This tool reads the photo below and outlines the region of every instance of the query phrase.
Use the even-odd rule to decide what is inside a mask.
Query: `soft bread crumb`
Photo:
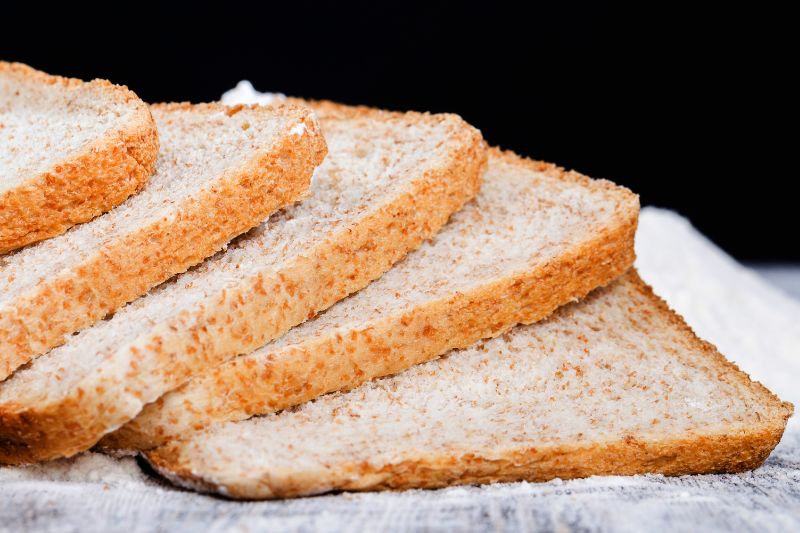
[[[159,143],[155,124],[146,104],[125,87],[114,85],[104,80],[88,82],[48,75],[21,64],[0,62],[0,206],[0,254],[62,233],[75,224],[87,221],[117,205],[143,187],[153,170]]]
[[[370,382],[347,393],[331,394],[281,413],[216,426],[149,454],[158,468],[209,490],[221,487],[234,496],[250,498],[311,494],[329,490],[424,487],[499,480],[565,478],[607,473],[697,473],[751,468],[760,463],[777,443],[792,409],[722,358],[713,347],[698,340],[688,327],[642,284],[634,272],[589,296],[585,301],[565,306],[544,322],[517,328],[505,335],[408,370],[399,375]]]
[[[140,415],[104,444],[147,449],[200,428],[212,422],[241,419],[286,408],[334,390],[351,388],[366,380],[399,371],[455,348],[467,346],[479,338],[497,336],[520,322],[533,322],[624,272],[633,262],[633,234],[638,211],[637,197],[606,182],[578,178],[548,165],[537,164],[494,149],[480,193],[450,220],[438,234],[369,286],[258,350],[193,377],[190,382],[147,406]]]
[[[154,174],[144,189],[109,212],[62,234],[1,258],[0,271],[0,380],[35,356],[63,343],[75,342],[69,335],[117,310],[122,305],[221,249],[231,238],[255,226],[271,212],[297,199],[308,186],[311,172],[324,155],[324,142],[310,110],[291,106],[274,109],[244,108],[233,114],[225,106],[176,104],[153,106],[163,143]],[[307,122],[312,126],[300,139],[289,133],[297,124]]]
[[[486,158],[485,146],[478,132],[453,115],[401,114],[361,110],[327,111],[323,124],[331,153],[317,173],[313,188],[303,202],[275,214],[253,230],[230,243],[224,251],[119,310],[114,316],[69,338],[64,345],[39,358],[0,385],[0,435],[12,443],[0,449],[0,461],[19,462],[72,454],[92,446],[99,438],[134,417],[143,406],[185,381],[192,373],[254,349],[371,281],[404,255],[438,230],[451,214],[476,193]],[[285,146],[271,165],[282,168],[293,162]],[[236,119],[244,116],[246,107],[227,108],[222,114]],[[255,128],[250,120],[248,128],[237,128],[237,135],[249,135]],[[316,121],[309,114],[308,131],[316,130]],[[211,135],[202,142],[215,146]]]

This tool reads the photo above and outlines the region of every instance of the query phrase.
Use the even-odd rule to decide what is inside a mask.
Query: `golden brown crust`
[[[62,343],[66,335],[90,325],[156,285],[198,263],[221,248],[234,237],[256,225],[277,209],[297,200],[307,189],[313,169],[320,164],[326,153],[325,142],[308,110],[288,106],[282,111],[304,121],[312,133],[299,138],[285,131],[276,149],[256,155],[243,167],[228,169],[219,186],[183,206],[181,216],[169,221],[160,220],[107,247],[87,261],[61,276],[41,282],[33,293],[19,299],[0,315],[0,381],[32,358]],[[204,105],[200,112],[210,112],[214,108]]]
[[[225,400],[212,411],[198,412],[187,400],[181,410],[192,410],[195,415],[194,431],[212,422],[243,419],[253,415],[273,412],[305,402],[328,392],[350,389],[370,379],[395,373],[438,356],[454,348],[465,348],[480,339],[499,336],[520,323],[531,323],[545,318],[559,306],[584,296],[597,287],[606,284],[627,270],[634,261],[634,238],[638,217],[638,200],[628,191],[544,164],[525,160],[515,155],[494,150],[494,157],[502,157],[514,164],[535,165],[536,170],[559,179],[579,180],[586,186],[605,188],[613,187],[622,204],[612,223],[589,240],[570,249],[548,264],[499,280],[475,290],[413,308],[401,316],[395,315],[335,337],[321,337],[310,342],[293,345],[260,361],[245,359],[220,366],[203,380],[208,388],[203,390],[203,396],[213,395]],[[108,448],[149,449],[177,437],[183,428],[170,429],[165,422],[171,415],[162,416],[163,399],[145,408],[141,416],[106,438],[102,444]],[[387,234],[389,229],[370,227],[367,234]]]
[[[154,171],[159,145],[156,125],[146,104],[126,87],[114,85],[104,79],[89,82],[45,74],[22,64],[0,62],[0,75],[8,74],[39,83],[73,88],[84,87],[94,89],[135,108],[137,113],[131,122],[97,140],[38,176],[33,176],[16,188],[0,193],[0,254],[62,233],[75,224],[87,221],[109,210],[140,190]]]
[[[286,135],[274,151],[261,154],[242,167],[228,171],[226,180],[210,194],[189,206],[179,223],[168,226],[161,222],[144,229],[131,238],[117,244],[102,257],[98,257],[69,278],[47,287],[47,293],[36,299],[37,307],[28,307],[28,312],[51,319],[60,315],[56,302],[66,301],[72,295],[79,295],[66,319],[74,320],[77,309],[95,319],[102,318],[109,303],[128,300],[146,290],[143,280],[146,276],[167,278],[176,273],[164,265],[182,265],[181,270],[201,261],[235,236],[256,224],[276,209],[291,202],[306,190],[313,170],[325,155],[325,145],[321,135],[305,136],[304,143]],[[109,417],[118,417],[112,395],[106,399],[107,391],[77,389],[64,400],[56,404],[30,405],[7,404],[0,406],[0,464],[24,464],[61,456],[69,456],[92,446],[108,429]],[[156,257],[169,262],[143,260]],[[171,357],[165,348],[161,357]]]
[[[446,222],[450,215],[476,194],[486,161],[485,145],[479,133],[458,119],[461,128],[459,148],[448,155],[444,166],[421,175],[414,183],[414,188],[315,251],[297,261],[293,267],[270,277],[261,275],[249,286],[227,292],[216,306],[198,310],[193,327],[186,329],[163,327],[153,334],[154,341],[149,347],[158,359],[160,376],[168,383],[162,393],[181,384],[193,373],[219,363],[224,354],[250,351],[376,278],[409,251],[431,236]],[[28,406],[0,405],[0,463],[17,464],[70,455],[89,448],[111,429],[136,415],[109,411],[102,393],[74,391],[68,399],[56,405]],[[190,226],[207,230],[202,223],[194,222]],[[155,398],[142,398],[147,403]]]
[[[734,380],[757,393],[768,414],[758,427],[725,431],[714,429],[680,437],[657,439],[629,436],[623,439],[582,445],[540,446],[478,451],[461,456],[429,454],[397,463],[379,466],[362,463],[337,464],[320,471],[271,472],[268,477],[256,479],[211,479],[192,469],[182,455],[182,441],[175,441],[147,453],[145,458],[161,473],[174,482],[204,492],[215,492],[235,498],[250,499],[276,498],[308,495],[335,490],[351,490],[355,491],[418,488],[437,488],[451,485],[519,481],[545,481],[556,478],[569,479],[598,475],[627,475],[655,473],[673,476],[680,475],[737,472],[759,467],[780,440],[794,406],[781,401],[759,383],[753,381],[719,353],[713,345],[699,339],[681,317],[672,311],[639,277],[633,268],[624,277],[647,299],[650,313],[653,308],[679,330],[700,356],[702,364],[715,367],[717,379]]]
[[[394,490],[414,488],[432,489],[458,485],[521,481],[540,482],[556,479],[573,479],[599,475],[663,474],[669,476],[739,472],[755,468],[762,464],[782,437],[783,427],[768,427],[749,433],[699,435],[692,437],[655,441],[641,441],[633,438],[584,446],[558,446],[509,450],[489,459],[478,454],[454,455],[430,455],[377,468],[366,463],[334,465],[328,470],[316,472],[276,472],[268,478],[239,480],[219,480],[205,478],[180,461],[178,448],[166,446],[147,453],[146,458],[157,471],[173,482],[201,492],[214,493],[237,499],[270,499],[311,495],[338,490],[359,491]]]
[[[414,181],[412,188],[364,218],[346,232],[322,245],[307,257],[301,258],[291,267],[271,278],[259,278],[255,287],[241,289],[229,298],[243,301],[236,312],[251,317],[250,322],[261,324],[261,331],[246,330],[239,332],[239,339],[226,340],[239,345],[238,353],[248,353],[349,294],[358,290],[390,268],[396,262],[436,233],[444,225],[451,214],[459,209],[478,192],[482,174],[487,162],[485,145],[479,133],[458,119],[462,126],[459,148],[449,155],[445,166],[430,171]],[[101,446],[108,448],[135,448],[140,440],[152,438],[141,434],[136,422],[132,421],[103,439]],[[242,322],[231,316],[231,310],[223,307],[215,317],[206,319],[217,323]],[[200,366],[195,365],[183,373],[187,376],[209,369],[207,362]],[[219,331],[214,338],[217,345],[223,342],[227,333]],[[241,337],[251,337],[243,345]],[[303,305],[293,304],[299,300]]]

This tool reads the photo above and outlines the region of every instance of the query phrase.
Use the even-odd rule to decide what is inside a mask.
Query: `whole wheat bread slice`
[[[713,346],[704,342],[631,272],[607,287],[596,290],[586,300],[563,307],[544,322],[515,328],[505,335],[408,370],[396,376],[370,382],[349,392],[327,395],[292,410],[239,422],[220,424],[149,453],[147,457],[159,472],[180,485],[237,498],[271,498],[314,494],[334,490],[366,490],[443,487],[448,485],[521,480],[538,481],[613,474],[661,473],[667,475],[741,471],[759,466],[779,441],[792,409],[723,358]]]
[[[555,308],[605,284],[626,271],[634,260],[633,244],[638,212],[638,199],[626,189],[493,149],[481,192],[432,239],[368,287],[250,355],[240,357],[202,374],[145,408],[139,416],[100,443],[109,448],[148,449],[214,422],[240,419],[284,409],[332,391],[352,388],[370,379],[398,372],[456,348],[466,347],[479,339],[500,335],[519,323],[532,323],[550,314]]]
[[[143,406],[186,381],[195,372],[207,369],[239,354],[251,351],[375,279],[441,227],[449,217],[477,192],[487,153],[479,132],[454,115],[440,115],[391,113],[319,103],[315,105],[331,152],[316,173],[309,194],[300,204],[281,211],[200,266],[176,278],[117,312],[113,317],[70,338],[66,344],[37,359],[0,386],[0,462],[17,463],[73,454],[92,446],[98,439],[134,417]]]
[[[164,281],[220,250],[229,240],[263,221],[269,214],[297,199],[308,187],[313,170],[325,155],[325,145],[312,111],[296,106],[239,108],[231,109],[215,104],[196,105],[170,104],[151,108],[159,127],[162,145],[154,174],[141,191],[110,211],[53,238],[0,257],[0,381],[21,365],[65,341],[72,333],[95,322]]]
[[[0,253],[60,234],[75,224],[87,221],[119,204],[142,187],[153,172],[158,150],[158,137],[155,124],[146,104],[125,87],[114,85],[102,79],[89,82],[49,75],[21,64],[0,61]]]

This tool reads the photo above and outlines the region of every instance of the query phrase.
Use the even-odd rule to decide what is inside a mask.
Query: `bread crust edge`
[[[669,476],[739,472],[759,467],[779,442],[794,408],[791,403],[784,402],[721,355],[713,345],[697,337],[689,325],[642,281],[635,269],[631,268],[624,276],[676,327],[685,333],[690,343],[729,378],[755,390],[769,414],[758,427],[723,432],[718,429],[688,437],[650,440],[632,435],[616,440],[591,444],[512,448],[484,454],[422,454],[418,458],[380,466],[364,462],[335,465],[324,471],[294,472],[273,472],[268,478],[238,479],[211,479],[195,471],[182,460],[180,440],[141,454],[159,474],[176,484],[201,492],[218,494],[235,499],[268,499],[314,495],[338,490],[355,491],[396,490],[415,488],[431,489],[454,485],[523,481],[542,482],[557,478],[572,479],[598,475],[662,474]]]
[[[160,283],[202,261],[225,246],[229,240],[257,225],[274,211],[299,199],[308,189],[312,172],[322,161],[327,152],[326,145],[312,112],[290,105],[281,112],[306,124],[308,133],[299,138],[289,133],[291,120],[272,151],[258,151],[242,166],[228,169],[219,179],[219,185],[199,198],[184,203],[176,220],[157,221],[104,248],[87,260],[56,277],[39,284],[33,291],[20,297],[0,314],[0,382],[16,369],[41,354],[63,343],[66,336],[97,321]],[[217,107],[199,106],[199,112],[211,112]],[[189,109],[185,105],[174,109]]]
[[[7,404],[0,406],[0,464],[24,464],[74,454],[92,447],[101,438],[135,416],[138,411],[133,413],[107,412],[108,405],[100,405],[102,397],[87,401],[80,392],[74,391],[59,403],[33,406]],[[448,154],[448,167],[435,169],[427,175],[421,175],[413,192],[430,188],[438,193],[415,203],[405,194],[399,201],[409,204],[393,207],[408,211],[414,223],[420,225],[419,234],[404,235],[401,240],[384,243],[382,247],[395,261],[420,244],[446,222],[450,215],[477,192],[486,159],[486,147],[479,132],[458,118],[465,137],[458,150]],[[181,372],[177,367],[182,362],[176,362],[169,352],[191,345],[196,353],[192,357],[204,357],[202,347],[206,333],[201,332],[202,327],[194,327],[183,333],[168,337],[169,324],[162,324],[163,328],[153,330],[153,338],[158,338],[158,365],[171,365],[173,374],[168,390],[181,384],[187,378],[175,379]],[[208,316],[222,320],[247,314],[244,302],[253,301],[266,295],[265,287],[272,288],[264,279],[258,279],[253,287],[248,286],[236,291],[228,291],[218,309],[208,312]],[[349,254],[336,254],[336,247],[348,250],[354,246],[358,247],[362,239],[375,238],[370,226],[366,225],[355,232],[341,237],[340,242],[331,243],[324,250],[326,254],[332,254],[346,264],[350,259]],[[368,269],[374,263],[385,263],[370,254],[367,260],[359,260],[354,267]],[[359,289],[391,266],[387,265],[379,272],[373,272],[361,280]],[[382,225],[395,210],[391,207],[380,212],[386,215],[370,222]],[[226,329],[246,338],[250,333],[226,323]],[[142,403],[153,401],[167,390],[153,398],[141,398]],[[457,179],[443,187],[439,181]],[[406,252],[397,256],[396,244]],[[424,205],[419,211],[427,217],[417,216],[416,209]],[[280,309],[282,301],[278,300],[273,307]],[[98,417],[98,412],[106,412],[106,418]],[[447,199],[443,205],[436,205],[438,200]],[[345,296],[346,292],[337,295],[337,300]],[[301,320],[309,317],[306,311]]]
[[[159,146],[157,127],[148,107],[136,94],[124,86],[115,85],[105,80],[85,81],[46,74],[23,64],[0,62],[0,74],[10,74],[31,82],[75,88],[81,87],[103,93],[134,108],[135,113],[131,120],[120,128],[115,128],[44,172],[29,178],[17,187],[3,192],[0,196],[0,254],[61,234],[74,225],[87,221],[109,210],[140,190],[154,172]]]
[[[444,165],[433,169],[415,179],[412,188],[369,215],[338,238],[320,246],[313,255],[320,260],[301,260],[280,274],[279,279],[263,279],[249,291],[245,288],[238,292],[250,295],[248,305],[254,304],[254,309],[240,308],[241,312],[255,316],[264,310],[284,308],[289,302],[282,299],[280,293],[288,289],[292,298],[302,299],[312,309],[305,309],[301,316],[271,315],[260,316],[257,321],[275,324],[274,331],[260,334],[247,345],[246,352],[252,351],[355,291],[359,290],[391,268],[394,264],[434,235],[463,204],[473,198],[478,191],[487,160],[486,147],[479,132],[458,118],[453,124],[459,126],[461,139],[456,150],[448,154]],[[150,448],[160,444],[161,438],[135,419],[118,430],[104,437],[100,444],[101,449],[127,449]],[[274,282],[283,289],[263,298],[264,287],[270,288]],[[144,409],[152,409],[160,399]],[[226,320],[223,314],[216,321]],[[324,272],[323,277],[313,272]]]
[[[243,165],[228,169],[214,192],[188,204],[176,225],[157,223],[140,230],[130,239],[124,239],[63,279],[49,285],[37,294],[38,305],[28,309],[28,315],[37,319],[14,317],[26,323],[45,323],[62,304],[78,295],[84,296],[90,304],[77,313],[72,305],[70,315],[75,321],[59,328],[62,335],[67,330],[87,325],[101,318],[108,310],[109,302],[119,305],[139,295],[143,286],[141,269],[161,279],[147,283],[147,288],[201,261],[223,247],[229,239],[256,225],[277,209],[294,201],[306,191],[313,171],[326,154],[326,145],[319,130],[309,128],[313,133],[304,135],[302,142],[288,134],[279,139],[273,151],[257,153]],[[28,405],[9,402],[0,406],[0,464],[25,464],[56,457],[68,456],[91,447],[102,434],[94,434],[104,428],[101,422],[123,423],[125,414],[114,410],[114,402],[105,403],[112,392],[111,391],[78,388],[60,402]],[[179,256],[180,260],[168,269],[163,264],[151,264],[141,258],[163,253],[165,249]],[[298,118],[311,123],[314,117],[309,111],[298,109]],[[41,336],[56,345],[55,338],[44,336],[53,326],[43,327]],[[31,358],[18,357],[10,366],[17,367]],[[100,421],[98,413],[104,413],[108,418]],[[92,305],[101,300],[104,306]]]
[[[586,446],[563,446],[509,450],[488,459],[477,454],[451,455],[430,455],[380,467],[362,463],[339,465],[326,472],[276,473],[268,479],[209,479],[177,461],[170,451],[162,448],[143,454],[144,458],[158,473],[177,485],[205,493],[213,493],[233,499],[259,500],[316,495],[333,491],[364,491],[444,488],[448,486],[522,481],[543,482],[555,479],[575,479],[598,475],[628,475],[659,474],[670,476],[740,472],[753,469],[761,465],[780,440],[784,425],[763,427],[752,433],[699,435],[693,438],[652,441],[641,441],[632,437],[616,441]]]
[[[464,348],[481,339],[497,337],[519,323],[528,324],[545,318],[560,306],[580,298],[624,273],[634,262],[634,239],[638,218],[638,202],[633,195],[614,186],[621,205],[606,229],[548,263],[487,283],[471,291],[458,293],[411,309],[401,315],[392,315],[355,329],[291,346],[257,361],[242,361],[243,365],[221,365],[205,376],[210,388],[196,391],[202,397],[218,394],[228,402],[214,407],[214,414],[194,407],[189,399],[179,402],[181,411],[192,410],[197,414],[192,427],[168,428],[169,411],[161,413],[164,398],[146,407],[142,415],[104,440],[108,447],[126,449],[149,449],[166,443],[168,439],[183,438],[183,431],[194,432],[211,423],[242,419],[287,408],[337,390],[349,390],[368,380],[392,374],[437,357],[451,349]],[[525,160],[515,155],[494,150],[495,157],[502,157],[516,164],[534,165],[537,170],[557,179],[583,179],[554,166]],[[608,184],[592,180],[589,185],[605,190]]]

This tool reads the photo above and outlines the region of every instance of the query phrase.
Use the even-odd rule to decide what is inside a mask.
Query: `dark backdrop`
[[[796,31],[788,15],[759,8],[647,6],[564,3],[543,4],[368,2],[362,4],[285,2],[279,4],[218,2],[212,7],[127,4],[102,23],[98,6],[80,14],[72,3],[54,8],[37,3],[4,5],[0,49],[2,59],[22,61],[49,72],[86,78],[103,77],[129,86],[147,101],[215,99],[242,78],[250,79],[258,89],[390,108],[456,112],[481,129],[490,143],[623,184],[640,193],[643,204],[666,206],[685,214],[706,234],[740,259],[800,261],[793,182],[797,171],[790,157],[797,150],[796,121]]]

